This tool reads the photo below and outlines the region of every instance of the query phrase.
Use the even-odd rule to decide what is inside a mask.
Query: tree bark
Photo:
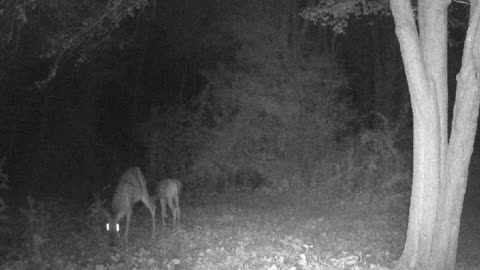
[[[477,128],[480,96],[480,83],[479,78],[480,66],[480,5],[478,1],[471,1],[471,8],[470,23],[465,42],[462,61],[462,67],[457,77],[457,88],[451,134],[447,149],[445,175],[442,183],[440,199],[437,209],[437,219],[433,245],[434,249],[431,260],[433,265],[432,269],[454,269],[458,244],[458,237],[462,210],[468,175],[468,170]],[[445,257],[446,264],[439,264]]]
[[[283,56],[287,59],[290,57],[289,48],[290,19],[289,6],[290,0],[285,0],[281,1],[278,1],[278,7],[280,14],[280,26],[281,32],[280,30],[281,35],[279,39],[282,52],[283,52]]]
[[[381,22],[376,22],[370,27],[371,47],[371,54],[373,66],[373,85],[375,97],[374,98],[374,110],[384,115],[387,119],[391,119],[391,111],[393,106],[392,101],[393,103],[393,88],[388,88],[386,82],[388,80],[394,78],[388,78],[386,72],[386,67],[383,62],[384,58],[382,56],[382,39],[380,38],[382,35],[381,30],[379,24]]]
[[[479,19],[478,3],[472,1],[472,14],[465,44],[462,68],[458,78],[458,87],[450,142],[448,142],[447,125],[448,91],[447,78],[447,10],[450,0],[425,0],[419,2],[418,13],[418,35],[416,24],[410,4],[410,0],[391,0],[391,7],[395,22],[411,98],[414,128],[414,151],[413,182],[407,236],[404,249],[396,269],[422,269],[449,270],[455,268],[455,263],[459,228],[469,166],[477,124],[479,100],[478,62],[478,50],[475,46],[479,43],[478,25]]]

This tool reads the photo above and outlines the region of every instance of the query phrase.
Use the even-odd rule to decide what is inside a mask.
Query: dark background
[[[176,177],[184,180],[190,188],[205,187],[221,191],[230,185],[275,185],[283,177],[309,184],[329,176],[324,164],[340,163],[348,149],[354,149],[361,160],[363,151],[377,155],[384,150],[370,149],[363,139],[368,133],[376,146],[392,141],[398,155],[387,164],[380,164],[383,173],[409,169],[411,142],[411,118],[408,92],[392,18],[388,13],[367,13],[348,17],[342,25],[333,14],[323,16],[315,23],[299,15],[306,7],[317,2],[296,0],[282,1],[165,1],[151,3],[123,1],[123,10],[115,10],[102,1],[87,1],[76,3],[25,4],[26,22],[17,18],[18,10],[6,4],[3,21],[0,69],[0,153],[8,157],[5,169],[9,176],[11,189],[7,196],[21,200],[29,193],[37,197],[55,195],[84,200],[115,182],[116,177],[129,166],[140,165],[150,179]],[[449,59],[450,112],[454,101],[455,77],[459,69],[466,14],[465,7],[454,3],[451,8]],[[349,188],[365,185],[365,182],[355,182]],[[107,19],[96,21],[103,13]]]

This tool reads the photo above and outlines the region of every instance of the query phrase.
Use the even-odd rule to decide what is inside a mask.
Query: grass
[[[163,229],[158,219],[159,228],[155,242],[150,240],[150,219],[147,209],[140,205],[136,206],[130,237],[130,247],[126,250],[108,246],[102,227],[101,220],[78,214],[84,212],[85,207],[69,204],[69,210],[50,212],[48,231],[44,229],[30,233],[45,240],[36,249],[40,251],[39,260],[33,261],[28,250],[35,250],[32,244],[17,247],[17,254],[3,259],[1,269],[182,269],[290,269],[390,269],[401,253],[404,241],[407,218],[405,198],[389,204],[359,196],[341,201],[334,196],[313,190],[296,193],[269,194],[264,192],[231,193],[226,195],[193,196],[182,193],[182,212],[181,227],[175,230],[170,225]],[[476,204],[467,202],[462,221],[458,257],[458,269],[477,269],[480,264],[480,231],[479,227],[480,217],[478,208],[468,206]],[[42,204],[43,211],[66,204],[57,202]],[[28,242],[29,236],[24,236],[19,241]]]

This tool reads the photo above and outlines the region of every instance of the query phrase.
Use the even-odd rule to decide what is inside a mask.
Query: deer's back
[[[180,192],[181,188],[181,183],[179,180],[175,179],[164,179],[159,182],[157,188],[158,195],[160,199],[169,197],[178,196]]]
[[[144,177],[142,173],[138,167],[132,167],[122,174],[119,180],[112,202],[112,209],[115,214],[125,209],[131,209],[133,205],[141,200],[145,193],[146,185]]]

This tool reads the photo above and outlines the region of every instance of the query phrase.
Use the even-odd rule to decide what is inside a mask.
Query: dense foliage
[[[276,22],[278,15],[247,12],[243,11],[227,15],[222,25],[221,33],[229,33],[238,47],[233,62],[219,63],[215,68],[202,71],[209,83],[204,91],[193,100],[190,115],[184,110],[155,117],[152,121],[159,124],[151,131],[158,138],[148,145],[158,158],[160,166],[165,167],[160,172],[169,172],[181,177],[191,179],[195,185],[205,185],[223,190],[235,186],[256,187],[267,182],[287,189],[295,185],[311,184],[319,179],[320,165],[326,157],[336,152],[335,139],[337,134],[354,115],[341,97],[346,85],[346,79],[330,55],[309,55],[292,61],[285,57],[287,53],[278,39],[285,33]]]
[[[343,0],[339,1],[333,0],[320,0],[317,4],[309,6],[302,12],[302,16],[308,20],[325,25],[333,26],[334,31],[338,33],[343,33],[345,30],[349,22],[353,19],[357,19],[363,16],[368,16],[377,17],[391,14],[390,13],[388,0],[376,0],[372,1],[358,0]]]
[[[15,65],[18,58],[26,58],[33,63],[37,63],[40,58],[45,60],[48,71],[35,78],[36,87],[43,87],[55,77],[62,62],[71,61],[78,63],[83,63],[101,54],[104,49],[112,47],[123,47],[126,40],[117,38],[112,34],[126,18],[133,17],[139,10],[143,11],[148,4],[147,0],[94,1],[38,1],[34,0],[24,1],[15,1],[7,0],[0,7],[0,60],[1,64],[0,69],[7,75],[19,75],[17,70],[12,74],[8,69],[11,65]],[[5,81],[8,77],[0,78]]]

